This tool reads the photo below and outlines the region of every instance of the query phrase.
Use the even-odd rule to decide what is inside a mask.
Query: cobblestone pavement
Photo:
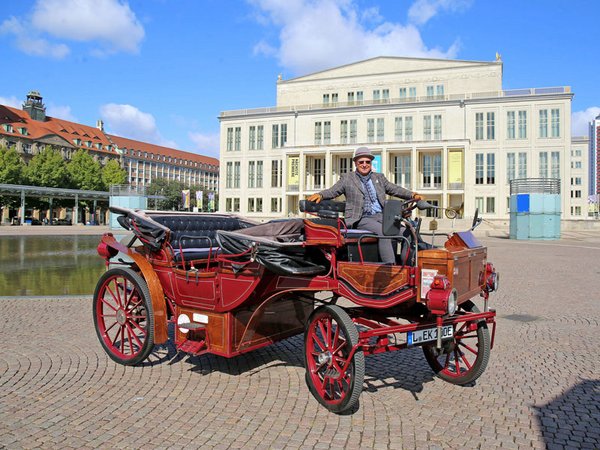
[[[452,448],[600,448],[600,355],[597,344],[600,331],[600,237],[593,234],[571,236],[556,242],[519,242],[496,237],[481,238],[489,247],[489,257],[501,273],[501,289],[491,300],[498,313],[496,341],[487,370],[474,386],[457,387],[435,378],[418,348],[368,358],[365,381],[359,409],[352,414],[340,416],[329,413],[310,396],[304,381],[301,336],[233,359],[212,356],[190,357],[175,354],[172,348],[156,351],[149,363],[138,367],[123,367],[112,362],[98,343],[93,326],[90,299],[4,299],[0,301],[0,448],[291,448]]]

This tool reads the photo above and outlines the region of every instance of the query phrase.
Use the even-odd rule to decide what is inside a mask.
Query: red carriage
[[[384,213],[384,233],[378,236],[365,231],[347,229],[338,212],[343,212],[343,203],[327,201],[317,204],[301,200],[301,210],[309,213],[309,218],[272,221],[261,225],[234,215],[137,211],[112,207],[122,226],[134,234],[121,243],[110,233],[104,234],[97,251],[106,261],[107,269],[96,286],[93,302],[94,323],[101,344],[114,361],[127,365],[139,364],[149,356],[155,345],[169,341],[169,323],[174,328],[173,339],[177,350],[194,355],[209,353],[230,358],[304,332],[304,355],[307,385],[315,398],[329,410],[339,413],[355,407],[363,387],[365,356],[419,346],[435,374],[448,382],[463,385],[475,381],[485,370],[494,339],[495,311],[487,306],[489,293],[497,289],[498,276],[487,258],[487,252],[470,231],[452,233],[439,248],[422,241],[419,222],[407,218],[412,208],[432,206],[424,202],[388,200]],[[398,246],[397,264],[387,265],[377,262],[377,239],[394,239]],[[478,310],[471,298],[483,296],[483,311]]]

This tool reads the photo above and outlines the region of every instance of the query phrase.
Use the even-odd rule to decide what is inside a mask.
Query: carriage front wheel
[[[343,412],[355,406],[362,390],[365,370],[365,358],[363,352],[359,350],[352,354],[353,347],[358,344],[359,336],[357,329],[350,317],[341,307],[334,305],[325,305],[316,309],[309,318],[305,333],[305,357],[306,381],[310,391],[315,398],[330,411],[337,413]]]
[[[101,277],[96,287],[93,298],[93,311],[94,323],[99,341],[112,360],[124,365],[135,365],[146,359],[153,349],[154,343],[154,317],[151,298],[147,285],[143,278],[134,271],[127,268],[112,268],[105,272]]]
[[[437,349],[435,344],[428,344],[423,347],[425,357],[429,365],[439,378],[456,385],[463,385],[471,383],[481,376],[485,370],[489,360],[490,352],[490,337],[485,319],[474,322],[464,322],[456,327],[453,339],[445,342],[441,349]],[[478,308],[469,300],[459,306],[465,312],[479,312]]]

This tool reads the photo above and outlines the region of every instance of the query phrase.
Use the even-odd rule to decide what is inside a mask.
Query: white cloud
[[[50,39],[61,41],[89,42],[96,46],[90,50],[91,55],[100,56],[121,51],[132,53],[137,53],[145,34],[144,29],[125,0],[37,0],[30,14],[30,19],[9,18],[0,25],[0,33],[14,35],[17,48],[30,55],[51,57],[58,59],[63,58],[70,53],[70,48],[63,42],[51,42]]]
[[[127,3],[121,0],[38,0],[34,8],[32,16],[32,23],[34,27],[55,37],[76,41],[98,41],[104,44],[107,52],[121,51],[136,53],[144,36],[144,29]]]
[[[62,59],[70,53],[70,49],[65,44],[55,44],[37,36],[35,32],[30,29],[15,17],[11,17],[0,24],[0,34],[9,34],[14,36],[16,47],[28,55],[37,56],[48,57],[56,59]]]
[[[405,56],[447,58],[456,57],[459,43],[455,43],[447,49],[427,48],[417,27],[413,24],[402,24],[383,21],[377,10],[371,8],[362,10],[351,0],[290,0],[283,2],[276,0],[247,0],[258,9],[260,14],[269,18],[270,22],[280,29],[277,57],[281,65],[298,75],[377,56]],[[254,48],[255,53],[269,54],[269,44],[263,41]]]
[[[47,108],[47,115],[51,117],[59,118],[65,120],[73,122],[78,122],[78,119],[72,114],[70,106],[65,106],[50,104]]]
[[[573,136],[587,136],[589,133],[589,122],[596,118],[600,113],[600,107],[590,107],[583,111],[572,112],[571,121],[571,130]]]
[[[441,11],[448,11],[453,12],[467,10],[471,5],[473,0],[416,0],[409,9],[408,16],[410,21],[418,25],[424,24]]]
[[[22,100],[17,99],[15,96],[8,97],[4,97],[0,96],[0,105],[10,106],[11,107],[19,109],[22,107]]]
[[[219,157],[220,138],[218,133],[213,133],[205,134],[197,132],[189,132],[188,135],[191,141],[196,145],[195,152],[207,156],[211,156],[217,158]]]
[[[177,148],[177,144],[172,141],[164,139],[157,128],[155,119],[151,114],[143,112],[131,105],[110,103],[103,105],[100,109],[100,116],[104,121],[108,132],[127,138],[155,144],[172,148]]]

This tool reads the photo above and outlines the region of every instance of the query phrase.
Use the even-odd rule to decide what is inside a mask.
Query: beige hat
[[[367,147],[360,147],[355,151],[353,159],[355,161],[359,158],[364,157],[368,158],[371,160],[375,159],[373,154],[372,154],[370,149]]]

